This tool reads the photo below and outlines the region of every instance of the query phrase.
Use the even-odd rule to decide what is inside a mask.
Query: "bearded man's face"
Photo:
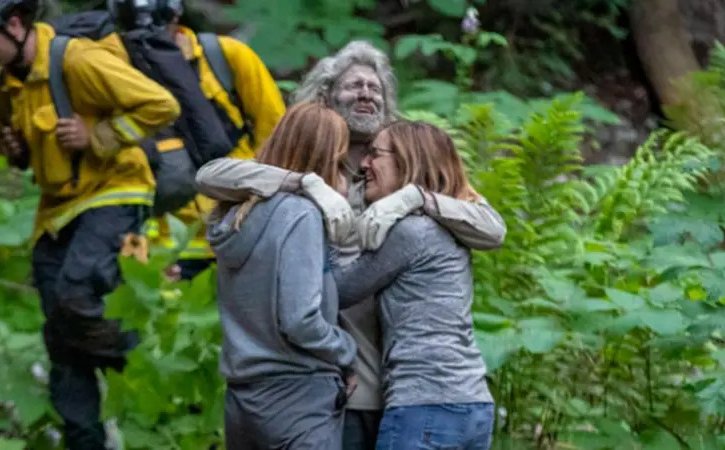
[[[352,132],[365,135],[372,135],[378,132],[384,123],[386,113],[385,109],[384,92],[381,81],[372,67],[365,65],[352,65],[340,76],[333,87],[331,99],[332,106],[346,121]]]

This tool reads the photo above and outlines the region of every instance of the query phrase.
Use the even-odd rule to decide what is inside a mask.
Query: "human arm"
[[[333,264],[333,274],[336,282],[341,309],[350,307],[372,296],[389,284],[401,273],[408,268],[414,256],[422,250],[415,228],[409,223],[402,221],[394,227],[383,243],[377,250],[364,252],[357,259],[346,265]]]
[[[502,244],[506,232],[506,228],[502,218],[482,197],[475,201],[460,200],[442,194],[429,192],[417,186],[410,184],[369,206],[358,220],[358,231],[364,249],[373,250],[379,247],[385,241],[387,233],[397,221],[417,210],[421,211],[438,222],[463,244],[469,248],[481,250],[496,248]]]
[[[220,158],[203,165],[197,173],[196,182],[201,193],[217,200],[224,201],[241,202],[253,194],[266,199],[279,191],[292,192],[299,192],[314,202],[323,214],[329,239],[336,244],[347,244],[354,240],[353,227],[354,214],[346,199],[329,186],[317,174],[302,174],[248,160],[241,160],[233,158]]]
[[[307,351],[323,360],[340,367],[347,368],[352,365],[356,352],[356,346],[352,337],[335,324],[329,323],[322,315],[321,306],[323,293],[324,241],[320,216],[312,211],[306,211],[291,224],[283,242],[280,254],[280,268],[278,278],[278,318],[280,330],[290,343]]]
[[[479,250],[485,250],[497,248],[503,244],[507,230],[504,220],[496,210],[482,197],[475,201],[469,201],[461,200],[437,193],[429,193],[432,198],[426,201],[423,209],[427,215],[434,219],[445,228],[459,241],[468,248]]]
[[[221,36],[219,39],[220,45],[229,64],[234,77],[235,88],[245,113],[253,123],[255,143],[257,147],[266,140],[284,113],[285,109],[283,98],[273,78],[259,56],[247,45],[231,37]]]
[[[64,62],[64,75],[74,108],[82,116],[86,110],[102,114],[100,119],[91,124],[89,129],[90,139],[89,148],[99,157],[112,157],[125,146],[133,145],[174,121],[180,113],[178,102],[174,98],[165,88],[148,78],[130,65],[95,44],[85,42],[71,41]]]
[[[259,163],[252,160],[241,160],[234,158],[219,158],[206,163],[197,171],[196,180],[200,193],[217,200],[237,202],[246,200],[250,195],[256,195],[267,199],[279,191],[296,192],[300,186],[300,180],[303,174],[293,172],[273,166]]]

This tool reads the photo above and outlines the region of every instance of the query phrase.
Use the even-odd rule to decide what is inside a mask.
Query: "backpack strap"
[[[198,33],[197,37],[207,61],[214,75],[228,94],[233,104],[240,110],[244,123],[242,127],[242,135],[247,134],[253,146],[254,144],[254,137],[252,124],[248,120],[242,104],[235,89],[233,74],[226,57],[223,52],[217,35],[213,33]]]
[[[198,40],[203,50],[205,56],[215,76],[230,96],[235,92],[232,72],[227,60],[222,51],[217,35],[212,33],[198,33]]]
[[[63,74],[63,61],[66,48],[71,38],[67,36],[60,35],[53,38],[50,45],[49,74],[49,84],[51,95],[56,111],[58,118],[69,118],[73,117],[73,111]]]
[[[63,62],[66,49],[71,39],[71,36],[57,35],[51,41],[50,46],[49,69],[49,86],[51,95],[58,118],[72,118],[74,114],[66,84],[65,83],[63,73]],[[73,184],[79,181],[82,152],[74,152],[71,158],[71,167]]]

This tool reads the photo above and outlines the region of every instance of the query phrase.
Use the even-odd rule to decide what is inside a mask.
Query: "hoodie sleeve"
[[[279,326],[281,331],[289,342],[332,364],[342,367],[349,367],[353,363],[356,352],[356,346],[352,337],[335,324],[328,323],[322,315],[321,307],[323,291],[324,249],[324,231],[321,217],[308,210],[293,224],[282,245],[280,257],[281,262],[278,278],[278,299],[277,303]]]
[[[395,280],[397,276],[406,270],[415,256],[424,250],[417,235],[418,230],[407,220],[403,219],[395,225],[388,236],[379,249],[363,253],[354,261],[346,265],[335,265],[333,272],[339,296],[340,308],[344,309],[351,307],[372,296]]]

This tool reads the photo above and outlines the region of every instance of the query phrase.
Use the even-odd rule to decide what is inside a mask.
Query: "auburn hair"
[[[349,142],[349,131],[345,121],[339,114],[321,102],[307,102],[297,104],[289,108],[259,152],[257,158],[257,162],[273,165],[296,172],[316,172],[328,185],[335,186],[338,182],[340,162],[346,156]]]
[[[401,120],[395,122],[383,129],[390,137],[392,152],[400,173],[399,188],[410,183],[418,185],[429,191],[439,193],[463,200],[474,201],[479,197],[468,181],[462,161],[450,136],[439,128],[426,122]]]
[[[328,185],[334,186],[339,182],[340,162],[346,157],[349,143],[349,131],[345,120],[337,113],[322,102],[301,102],[289,108],[273,130],[271,134],[258,153],[257,162],[277,166],[291,171],[304,173],[313,172],[320,176]],[[261,201],[260,197],[253,195],[242,203],[235,216],[234,226],[237,230],[255,204]],[[229,205],[220,205],[219,212],[224,211]]]

